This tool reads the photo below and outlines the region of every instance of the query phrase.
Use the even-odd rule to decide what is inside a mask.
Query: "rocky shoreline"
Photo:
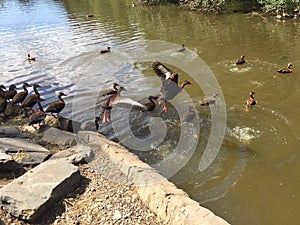
[[[134,187],[118,169],[115,165],[107,159],[97,156],[101,163],[97,169],[86,162],[93,159],[93,151],[88,147],[78,143],[76,134],[58,129],[48,125],[44,126],[38,131],[31,127],[23,124],[25,119],[16,117],[0,126],[0,195],[1,201],[0,224],[78,224],[164,224],[139,198]],[[45,122],[52,125],[58,122],[56,118],[49,115]],[[19,126],[12,125],[17,123]]]

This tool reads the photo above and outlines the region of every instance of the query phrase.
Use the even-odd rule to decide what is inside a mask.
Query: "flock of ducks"
[[[38,84],[34,84],[33,87],[34,94],[28,96],[28,88],[32,86],[25,81],[22,86],[24,91],[17,92],[16,90],[17,88],[15,84],[11,84],[7,91],[5,85],[0,85],[0,114],[3,116],[10,116],[5,112],[9,105],[13,107],[17,107],[23,109],[28,109],[32,112],[29,118],[29,125],[30,125],[37,129],[36,124],[40,127],[40,123],[46,118],[46,113],[51,113],[54,117],[54,113],[56,113],[56,116],[59,117],[59,113],[65,108],[65,103],[61,96],[67,96],[63,92],[59,92],[58,96],[58,100],[51,102],[45,111],[40,103],[45,100],[40,96],[40,94],[37,89],[43,87]],[[39,107],[38,111],[33,109],[33,108],[37,104]],[[27,56],[30,57],[30,55]]]
[[[276,12],[276,19],[280,20],[284,19],[288,19],[292,18],[294,19],[298,19],[300,15],[299,10],[298,8],[295,8],[292,14],[287,13],[285,9],[277,9]]]

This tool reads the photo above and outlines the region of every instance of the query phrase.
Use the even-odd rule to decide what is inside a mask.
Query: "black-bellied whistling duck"
[[[37,88],[41,87],[40,85],[36,84],[34,84],[33,87],[34,92],[35,92],[34,94],[29,96],[25,98],[21,105],[22,108],[29,107],[34,113],[34,110],[32,108],[37,102],[40,97],[40,95],[38,91],[37,92]]]
[[[278,70],[277,71],[277,72],[282,73],[292,73],[293,64],[291,63],[289,63],[287,67],[282,68]]]
[[[154,100],[158,99],[159,96],[152,96],[152,95],[148,97],[149,101],[144,104],[146,105],[144,105],[147,111],[151,111],[154,110],[155,106],[156,108],[156,104]]]
[[[4,85],[0,85],[0,113],[4,112],[6,110],[7,104],[7,100],[3,97],[4,91],[5,89],[6,91],[6,87]]]
[[[183,123],[187,122],[191,122],[194,118],[196,114],[195,110],[193,106],[189,106],[189,110],[183,114],[181,118],[180,119],[180,127]]]
[[[101,54],[107,53],[111,52],[111,47],[107,47],[107,49],[103,50],[100,51]]]
[[[15,84],[11,84],[9,87],[9,90],[8,91],[4,91],[3,96],[3,97],[9,101],[10,99],[14,99],[13,98],[17,93],[18,92],[14,89],[18,89],[17,88]]]
[[[187,49],[185,49],[185,45],[183,43],[181,47],[178,51],[179,52],[183,52]]]
[[[186,85],[192,85],[191,81],[185,80],[179,87],[178,83],[178,79],[179,75],[169,69],[164,65],[157,60],[152,61],[152,67],[155,73],[161,78],[162,82],[161,92],[162,94],[159,98],[160,101],[161,99],[164,103],[164,106],[163,111],[166,112],[167,110],[167,102],[165,101],[173,99],[176,95],[180,93]]]
[[[113,89],[107,91],[102,94],[102,96],[105,96],[115,94],[117,93],[118,89],[117,87],[120,86],[118,83],[113,83]]]
[[[203,101],[200,102],[201,107],[202,106],[214,104],[216,101],[216,97],[220,94],[216,93],[210,98],[204,98]]]
[[[27,87],[31,87],[31,85],[29,85],[26,81],[25,83],[24,81],[23,86],[24,91],[22,91],[16,94],[13,98],[11,102],[13,104],[15,104],[22,103],[26,97],[27,97],[28,93]]]
[[[53,113],[56,113],[58,118],[60,112],[64,109],[65,105],[65,103],[63,99],[62,100],[62,96],[68,96],[62,92],[59,92],[58,97],[59,100],[53,101],[55,102],[50,103],[46,110],[46,112],[50,112],[53,116]]]
[[[34,124],[38,124],[39,128],[40,127],[40,123],[46,118],[46,113],[45,113],[41,104],[42,103],[40,102],[45,100],[41,98],[38,98],[37,103],[39,107],[39,110],[35,111],[29,118],[29,126],[33,126],[36,130],[38,128],[34,126]]]
[[[255,100],[253,95],[255,94],[257,94],[253,91],[250,92],[250,97],[246,102],[246,108],[247,106],[246,111],[248,111],[248,108],[252,106],[256,105],[256,100]]]
[[[246,62],[245,57],[245,55],[243,55],[237,60],[236,65],[240,65],[245,63]]]
[[[285,8],[284,10],[283,8],[282,13],[283,18],[291,18],[291,15],[285,11]]]
[[[36,58],[31,56],[29,53],[27,56],[27,60],[30,61],[36,61]]]

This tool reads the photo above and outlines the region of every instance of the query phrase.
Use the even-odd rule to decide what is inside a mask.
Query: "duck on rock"
[[[24,100],[27,97],[28,93],[27,87],[31,87],[31,85],[30,85],[26,82],[23,83],[23,88],[24,90],[16,94],[13,98],[11,102],[13,104],[21,104]]]
[[[9,90],[4,92],[3,97],[9,101],[9,100],[14,98],[14,97],[17,93],[18,92],[14,89],[18,89],[17,88],[15,84],[11,84],[9,87]]]
[[[168,68],[157,60],[152,61],[152,67],[155,73],[161,78],[162,84],[161,91],[162,95],[159,98],[160,101],[163,101],[164,105],[163,110],[165,113],[167,110],[167,101],[172,99],[176,96],[183,90],[186,85],[192,85],[191,81],[186,80],[180,85],[178,85],[178,79],[179,75]]]
[[[50,103],[46,110],[46,112],[50,112],[53,116],[53,113],[56,113],[57,115],[57,117],[59,117],[59,113],[63,110],[65,106],[65,102],[62,98],[62,96],[68,96],[62,92],[59,92],[58,97],[59,100],[57,100],[53,102]]]
[[[40,102],[45,100],[41,98],[38,98],[37,103],[39,107],[39,110],[33,113],[29,118],[29,126],[33,126],[36,130],[38,128],[33,125],[37,124],[40,127],[41,122],[45,120],[46,116],[46,113],[45,113],[41,104],[42,103]]]
[[[26,107],[30,108],[33,112],[35,112],[32,108],[37,102],[40,97],[40,95],[37,89],[41,87],[39,84],[34,84],[33,87],[34,92],[35,92],[34,94],[29,96],[25,98],[21,105],[22,108],[26,108]]]
[[[4,90],[6,90],[6,87],[4,85],[0,85],[0,113],[4,112],[6,110],[7,104],[7,100],[4,98],[3,93],[4,95]]]

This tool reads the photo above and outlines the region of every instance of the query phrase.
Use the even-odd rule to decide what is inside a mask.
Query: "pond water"
[[[128,147],[143,160],[155,167],[194,199],[231,223],[248,225],[281,224],[292,225],[300,222],[300,216],[297,212],[300,206],[300,160],[299,156],[300,130],[299,121],[300,105],[298,101],[300,94],[300,21],[293,20],[279,21],[269,17],[265,19],[248,14],[203,15],[181,9],[176,6],[132,7],[130,0],[72,1],[30,0],[26,1],[4,0],[0,12],[0,82],[6,86],[15,83],[19,88],[24,81],[41,84],[40,94],[46,99],[45,106],[56,98],[56,92],[65,91],[67,107],[60,114],[85,123],[93,120],[99,112],[97,104],[100,92],[111,88],[112,82],[120,82],[128,91],[123,93],[139,101],[160,91],[161,82],[151,69],[151,60],[157,58],[179,73],[179,80],[189,79],[194,83],[173,100],[167,113],[163,113],[161,107],[149,114],[116,110],[112,118],[119,121],[124,117],[131,122],[103,126],[99,129],[108,137]],[[178,117],[191,103],[196,109],[198,114],[191,124],[178,125]],[[203,107],[198,103],[207,95],[211,95],[216,91],[220,92],[215,107]],[[199,164],[206,153],[206,146],[217,147],[217,154],[211,153],[207,165],[199,169]],[[251,90],[256,92],[257,105],[246,112],[245,104]],[[294,71],[290,74],[280,74],[275,71],[290,62],[294,63]],[[246,54],[246,64],[236,67],[235,62],[242,54]],[[112,53],[102,55],[98,52],[108,46],[112,47]],[[183,53],[176,52],[183,42],[188,50]],[[25,61],[28,53],[36,57],[36,62]],[[86,18],[86,14],[93,14],[93,17]]]

